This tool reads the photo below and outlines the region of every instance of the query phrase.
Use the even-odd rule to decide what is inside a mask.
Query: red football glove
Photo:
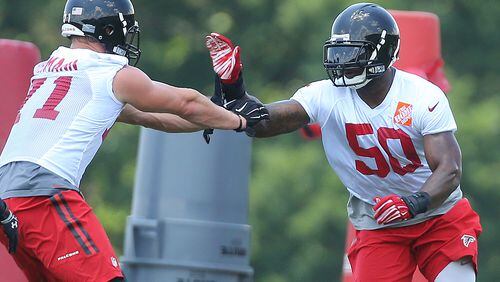
[[[243,66],[242,65],[240,57],[240,47],[238,46],[235,47],[231,41],[223,35],[216,33],[212,33],[206,37],[206,46],[210,52],[214,70],[218,75],[221,79],[223,83],[230,84],[235,83],[239,76],[241,70]]]
[[[386,224],[406,220],[412,217],[407,204],[397,195],[390,195],[382,198],[378,197],[374,198],[376,205],[372,208],[375,212],[374,216],[378,224]]]

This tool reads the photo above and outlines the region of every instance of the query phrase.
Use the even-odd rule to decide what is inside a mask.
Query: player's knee
[[[435,282],[457,281],[472,282],[476,281],[476,275],[473,264],[472,257],[468,256],[459,260],[451,262],[439,273],[435,280]]]

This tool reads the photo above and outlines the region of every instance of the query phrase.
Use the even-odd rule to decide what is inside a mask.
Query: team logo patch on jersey
[[[398,103],[394,116],[394,122],[405,126],[411,126],[412,124],[412,109],[414,107],[410,104],[402,102],[398,102]]]
[[[461,239],[465,247],[469,247],[470,244],[476,241],[475,237],[470,235],[469,235],[466,234],[462,236]]]

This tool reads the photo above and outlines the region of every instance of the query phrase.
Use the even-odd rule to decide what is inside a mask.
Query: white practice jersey
[[[48,60],[35,66],[30,88],[24,104],[19,113],[0,158],[0,167],[11,162],[24,161],[35,163],[61,177],[78,187],[84,171],[95,155],[105,136],[116,120],[123,108],[124,104],[116,99],[112,90],[112,82],[117,72],[128,64],[128,59],[122,56],[98,53],[85,49],[71,49],[64,47],[58,47]]]
[[[427,81],[417,76],[397,70],[390,90],[382,103],[373,109],[360,99],[356,91],[347,87],[335,87],[330,80],[315,82],[298,90],[292,98],[301,104],[309,116],[311,121],[319,123],[322,130],[322,142],[329,163],[351,194],[371,208],[376,196],[383,197],[390,194],[407,195],[418,192],[432,173],[425,157],[423,139],[425,135],[448,131],[454,132],[457,128],[447,98],[439,88]],[[377,226],[366,226],[367,222],[356,225],[356,221],[367,215],[355,210],[349,212],[351,219],[358,229],[373,229]],[[452,197],[461,197],[461,192],[458,188]]]

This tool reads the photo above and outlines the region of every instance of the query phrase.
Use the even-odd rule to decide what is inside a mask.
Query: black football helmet
[[[61,35],[65,37],[76,36],[89,36],[94,38],[104,44],[107,52],[127,57],[131,61],[131,65],[136,65],[140,58],[141,52],[139,48],[140,38],[140,32],[138,23],[134,18],[134,9],[130,0],[68,0],[65,7],[63,19],[62,31]]]
[[[351,88],[358,89],[369,83],[372,79],[383,75],[398,58],[399,53],[400,41],[399,29],[396,22],[390,13],[378,5],[370,3],[361,3],[352,5],[347,8],[337,16],[332,26],[331,38],[324,43],[324,55],[323,60],[324,66],[330,78],[335,86],[340,87],[346,86]]]

